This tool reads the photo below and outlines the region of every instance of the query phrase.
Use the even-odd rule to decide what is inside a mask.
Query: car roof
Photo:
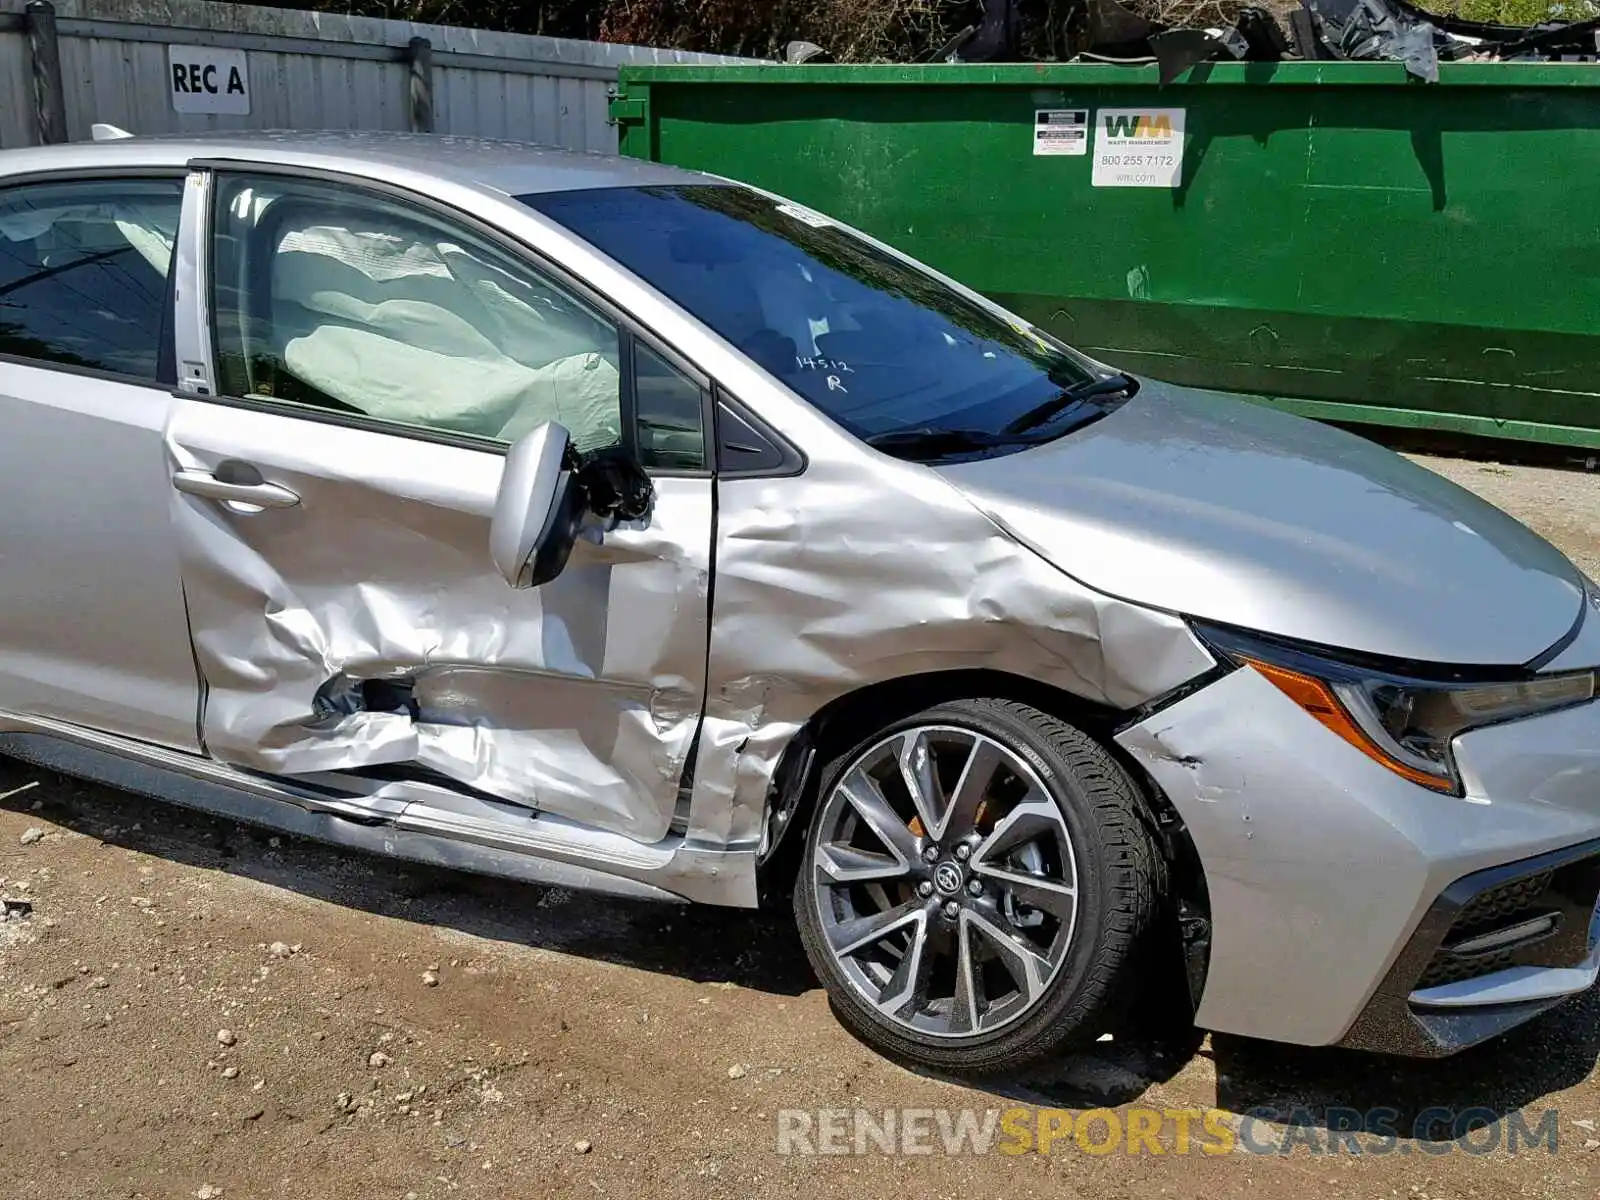
[[[0,176],[38,171],[141,167],[180,167],[194,159],[233,159],[349,172],[381,179],[392,170],[419,172],[514,195],[598,188],[723,183],[718,177],[630,158],[555,148],[526,142],[441,135],[364,131],[250,131],[117,139],[0,151]]]

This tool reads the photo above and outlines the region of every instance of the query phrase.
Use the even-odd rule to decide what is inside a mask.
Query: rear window
[[[977,304],[932,275],[876,247],[820,214],[732,184],[571,191],[523,196],[521,201],[563,225],[654,286],[849,430],[863,438],[923,426],[994,431],[1056,394],[1091,377],[1089,370],[1058,344]]]
[[[0,191],[0,354],[151,380],[157,379],[172,256],[181,203],[182,181],[105,180],[24,186]]]

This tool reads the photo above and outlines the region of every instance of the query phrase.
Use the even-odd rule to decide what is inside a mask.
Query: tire
[[[1107,750],[1079,729],[1025,704],[1002,699],[968,699],[939,704],[888,725],[824,765],[793,902],[803,944],[842,1024],[874,1049],[900,1062],[950,1074],[989,1075],[1017,1071],[1097,1036],[1111,1025],[1166,887],[1166,865],[1151,837],[1145,804],[1135,783]]]

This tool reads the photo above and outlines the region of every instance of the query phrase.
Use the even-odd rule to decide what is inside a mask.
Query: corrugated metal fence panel
[[[534,75],[499,75],[485,71],[435,67],[435,109],[436,131],[536,141],[576,149],[615,152],[617,143],[616,129],[607,123],[608,81]]]
[[[87,139],[91,123],[102,120],[144,134],[247,128],[344,128],[406,130],[410,122],[409,71],[403,52],[413,37],[431,42],[436,132],[532,140],[571,148],[615,152],[616,132],[607,119],[607,92],[622,64],[735,62],[719,56],[197,0],[56,0],[69,135]],[[174,112],[169,93],[167,48],[170,44],[230,47],[246,51],[253,111],[242,116]],[[33,99],[26,37],[20,30],[0,28],[0,147],[33,144]],[[27,0],[0,0],[0,14],[21,14]]]
[[[31,68],[26,38],[23,34],[0,31],[0,149],[32,145],[36,140],[33,121],[33,103],[31,81]]]

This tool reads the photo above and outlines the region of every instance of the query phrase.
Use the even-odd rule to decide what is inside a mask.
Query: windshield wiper
[[[917,459],[926,455],[937,457],[985,450],[1004,445],[1011,445],[1034,440],[1006,433],[992,433],[982,430],[955,428],[921,427],[889,431],[868,436],[864,439],[867,444],[894,457]]]
[[[1016,435],[1041,425],[1074,406],[1095,409],[1094,416],[1105,416],[1106,406],[1091,403],[1098,398],[1112,396],[1132,397],[1140,387],[1138,380],[1124,373],[1117,373],[1083,382],[1068,388],[1017,417],[1003,428],[1000,435]]]
[[[1084,410],[1071,428],[1077,428],[1107,414],[1111,408],[1100,401],[1111,396],[1130,397],[1139,390],[1139,382],[1129,375],[1117,373],[1085,381],[1065,389],[1022,414],[998,431],[957,428],[923,427],[893,430],[868,436],[864,440],[873,447],[893,456],[915,460],[979,452],[999,447],[1039,443],[1069,431],[1062,428],[1043,435],[1028,432],[1077,406]]]

